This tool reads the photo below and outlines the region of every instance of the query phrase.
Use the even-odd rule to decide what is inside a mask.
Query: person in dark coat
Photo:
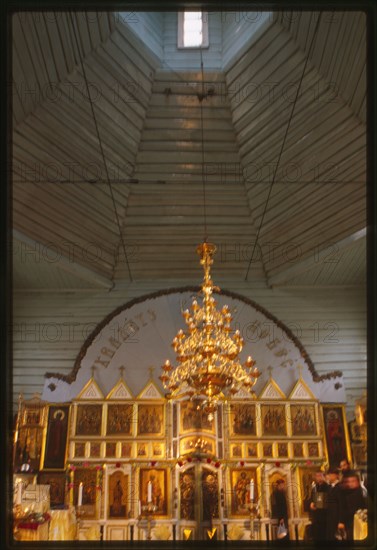
[[[340,461],[339,465],[340,483],[341,488],[345,488],[344,476],[346,476],[351,469],[351,466],[349,460],[345,458]]]
[[[326,538],[328,540],[336,540],[336,533],[340,519],[340,510],[342,494],[343,494],[339,480],[339,473],[338,469],[334,468],[327,471],[327,480],[329,487],[327,495],[327,515]]]
[[[310,517],[312,525],[312,537],[314,541],[322,541],[326,540],[327,530],[327,499],[329,488],[322,471],[315,472],[315,482],[311,491],[310,508]]]
[[[276,481],[276,485],[271,495],[271,515],[272,519],[278,520],[278,527],[284,523],[284,525],[287,531],[287,535],[282,539],[279,539],[285,541],[289,540],[288,520],[288,509],[286,495],[285,483],[284,479],[280,479]]]
[[[360,484],[360,479],[357,473],[351,470],[343,475],[343,485],[341,497],[341,502],[338,528],[347,530],[346,531],[348,541],[353,541],[354,514],[355,514],[357,510],[367,508],[367,500],[363,494],[363,491]]]

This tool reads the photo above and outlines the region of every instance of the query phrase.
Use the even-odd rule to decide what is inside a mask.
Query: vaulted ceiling
[[[245,31],[242,46],[230,48],[227,62],[217,69],[205,69],[203,83],[198,52],[198,70],[189,70],[177,60],[173,69],[137,35],[125,19],[109,13],[64,13],[21,13],[13,16],[13,178],[14,288],[82,288],[94,286],[109,288],[120,281],[155,279],[189,279],[199,276],[195,247],[204,237],[203,174],[205,182],[207,237],[220,248],[214,272],[217,279],[244,280],[266,285],[365,285],[366,195],[366,48],[365,15],[351,12],[336,12],[321,19],[314,38],[318,13],[275,13],[251,36]],[[39,262],[27,263],[30,256],[41,258]],[[202,152],[202,127],[204,140],[204,158]]]

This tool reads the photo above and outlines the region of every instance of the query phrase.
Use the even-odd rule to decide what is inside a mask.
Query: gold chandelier
[[[220,289],[214,286],[210,273],[210,269],[216,249],[214,244],[205,242],[196,247],[204,270],[204,279],[201,286],[202,302],[200,306],[195,298],[191,306],[191,312],[187,309],[182,313],[187,327],[187,331],[179,330],[171,345],[176,352],[177,366],[173,367],[168,359],[162,367],[163,374],[159,377],[165,389],[169,389],[171,393],[170,397],[175,398],[187,397],[194,400],[198,399],[201,407],[208,415],[208,419],[212,420],[219,401],[223,401],[243,388],[250,391],[260,374],[255,365],[255,361],[249,356],[243,366],[238,359],[243,346],[243,340],[238,329],[231,335],[231,325],[232,317],[228,306],[224,305],[221,310],[216,309],[216,301],[212,294]]]

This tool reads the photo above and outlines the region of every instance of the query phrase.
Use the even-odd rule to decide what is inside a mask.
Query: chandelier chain
[[[205,97],[204,88],[204,71],[203,60],[202,49],[200,49],[201,67],[201,93],[198,97],[200,105],[201,134],[202,169],[202,177],[203,199],[204,228],[204,242],[208,241],[207,240],[207,223],[206,200],[206,194],[205,173],[205,169],[204,138],[204,129],[203,106],[203,102]]]

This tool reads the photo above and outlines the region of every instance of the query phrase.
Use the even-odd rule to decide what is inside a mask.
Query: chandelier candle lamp
[[[186,397],[197,401],[204,412],[208,414],[208,419],[212,421],[219,402],[225,400],[236,393],[242,388],[250,391],[261,374],[255,366],[255,361],[249,356],[243,366],[238,359],[243,346],[243,340],[238,329],[231,335],[231,325],[232,317],[228,306],[224,305],[221,310],[216,309],[216,301],[212,292],[221,290],[213,284],[210,271],[216,249],[214,244],[204,242],[197,247],[197,252],[204,270],[204,278],[201,286],[202,306],[194,299],[191,306],[191,311],[187,309],[182,313],[187,327],[187,331],[179,330],[171,345],[176,353],[177,366],[173,367],[168,359],[162,367],[163,374],[159,377],[165,389],[170,389],[170,398],[177,398]]]

